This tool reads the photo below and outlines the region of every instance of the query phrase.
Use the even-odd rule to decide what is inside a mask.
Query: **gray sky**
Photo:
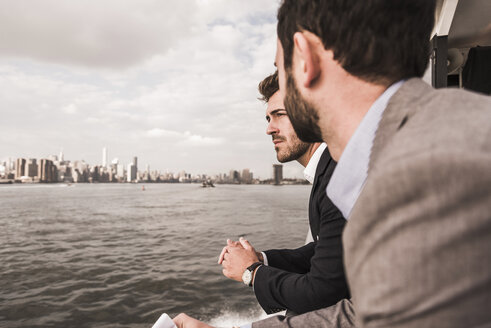
[[[0,0],[0,159],[22,157],[41,158],[64,150],[65,158],[71,160],[83,159],[91,164],[101,164],[103,146],[107,147],[110,161],[115,157],[127,164],[133,156],[138,156],[140,169],[148,163],[152,169],[212,174],[237,169],[250,168],[256,176],[271,177],[273,163],[277,162],[270,136],[266,136],[265,105],[258,101],[257,83],[274,71],[277,0],[110,0],[56,1]],[[284,167],[285,177],[301,177],[302,168],[295,162]]]

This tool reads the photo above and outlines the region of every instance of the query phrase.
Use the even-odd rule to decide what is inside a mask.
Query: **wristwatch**
[[[255,262],[245,270],[242,276],[242,279],[245,285],[250,286],[252,286],[253,274],[254,270],[258,267],[264,263],[260,262]]]

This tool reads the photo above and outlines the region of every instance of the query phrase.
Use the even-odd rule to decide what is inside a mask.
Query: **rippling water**
[[[60,185],[24,185],[0,186],[0,327],[151,327],[163,311],[172,316],[184,312],[213,324],[240,324],[264,315],[250,289],[222,276],[220,266],[215,263],[227,237],[246,236],[257,249],[276,247],[296,247],[303,243],[308,228],[307,207],[310,186],[284,186],[254,185],[244,186],[220,185],[215,188],[201,188],[197,185],[173,184],[148,184],[143,192],[140,185],[126,184],[79,184],[70,186]]]

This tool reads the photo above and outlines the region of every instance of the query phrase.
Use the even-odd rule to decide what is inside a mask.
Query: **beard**
[[[318,115],[316,109],[303,98],[297,88],[291,71],[286,70],[287,81],[286,94],[284,101],[285,108],[298,138],[305,142],[311,143],[316,142],[322,142],[322,134],[318,124]]]
[[[289,141],[286,140],[286,138],[275,138],[277,139],[284,140],[284,143],[287,144],[287,148],[282,151],[279,147],[277,150],[277,159],[280,163],[284,163],[296,160],[305,154],[309,148],[310,144],[302,141],[295,135],[291,135]],[[273,136],[273,140],[275,139]]]

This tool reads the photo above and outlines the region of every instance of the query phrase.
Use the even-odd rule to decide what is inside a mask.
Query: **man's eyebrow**
[[[281,111],[286,111],[286,109],[282,108],[278,108],[273,110],[269,113],[269,115],[273,115],[276,114]]]
[[[278,108],[273,110],[267,114],[266,115],[266,119],[267,121],[270,117],[271,116],[276,114],[280,111],[286,111],[286,109],[282,108]]]

